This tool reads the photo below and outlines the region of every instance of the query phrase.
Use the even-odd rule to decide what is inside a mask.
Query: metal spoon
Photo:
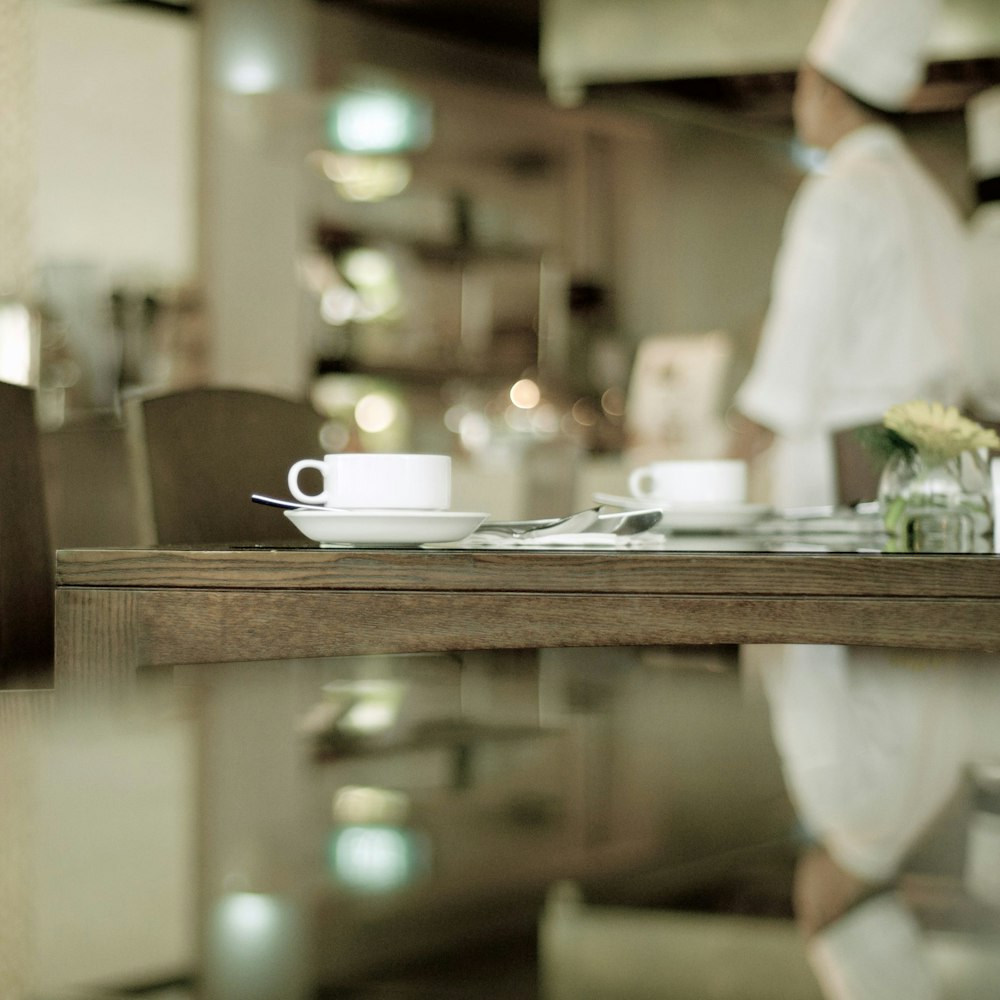
[[[504,522],[498,521],[484,523],[477,531],[502,533],[518,537],[533,537],[553,533],[602,532],[623,535],[637,534],[654,526],[661,520],[663,511],[658,508],[631,511],[609,512],[604,508],[589,508],[563,517]],[[251,494],[251,501],[283,509],[302,510],[319,510],[327,512],[346,512],[339,509],[270,497],[259,494]]]
[[[537,537],[551,534],[574,533],[586,531],[598,520],[599,508],[589,508],[563,517],[515,521],[487,521],[478,528],[476,533],[492,533],[518,537]]]
[[[310,504],[270,497],[258,494],[251,494],[251,500],[256,503],[285,509],[298,510],[317,510],[329,512],[336,512],[345,513],[348,511],[338,508],[333,508],[317,504]]]

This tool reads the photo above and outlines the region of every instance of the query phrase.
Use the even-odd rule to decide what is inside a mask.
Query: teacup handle
[[[647,485],[650,479],[649,467],[642,467],[634,470],[630,475],[628,481],[628,487],[630,492],[633,496],[640,497],[647,496],[649,492]]]
[[[308,494],[300,489],[298,481],[300,471],[306,468],[314,468],[325,474],[325,463],[319,460],[311,459],[303,459],[295,462],[290,468],[288,474],[288,486],[291,493],[301,502],[321,504],[325,502],[327,494],[326,489],[315,495]]]

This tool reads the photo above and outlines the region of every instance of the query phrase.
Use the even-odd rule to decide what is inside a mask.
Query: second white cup
[[[293,497],[304,503],[321,504],[329,508],[406,510],[447,510],[451,502],[451,457],[444,455],[381,453],[352,453],[326,454],[323,459],[302,459],[292,464],[288,474],[288,485]],[[318,493],[310,494],[301,489],[299,482],[300,472],[311,468],[321,471],[323,479],[323,489]]]
[[[745,462],[738,460],[719,459],[715,460],[667,460],[655,462],[634,470],[629,477],[629,488],[634,497],[667,503],[684,505],[708,503],[713,504],[739,504],[745,502],[747,493],[747,468]]]

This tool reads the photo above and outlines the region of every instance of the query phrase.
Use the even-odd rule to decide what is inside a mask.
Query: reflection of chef
[[[969,372],[969,405],[977,417],[992,422],[1000,422],[1000,85],[974,96],[967,105],[966,114],[971,172],[976,182],[978,205],[970,221],[969,320],[967,359]]]
[[[791,506],[833,503],[836,496],[830,439],[831,433],[879,420],[890,405],[917,397],[957,402],[964,296],[964,233],[959,214],[912,155],[887,113],[904,108],[924,74],[921,51],[936,7],[931,0],[830,0],[799,73],[794,104],[795,126],[803,143],[827,151],[822,169],[804,182],[790,210],[758,353],[735,401],[741,416],[733,449],[747,457],[770,446],[774,503]],[[759,665],[767,689],[775,737],[792,797],[817,846],[805,854],[796,872],[796,914],[810,942],[810,956],[825,992],[831,998],[928,998],[937,996],[913,917],[888,890],[908,850],[954,789],[960,776],[963,712],[934,662],[885,651],[823,646],[745,647],[744,656]]]

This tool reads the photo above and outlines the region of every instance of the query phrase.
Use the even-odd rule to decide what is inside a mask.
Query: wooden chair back
[[[842,505],[851,505],[861,502],[873,501],[877,499],[879,481],[881,474],[881,468],[876,460],[866,451],[857,436],[857,429],[852,429],[839,432],[834,435],[834,451],[837,488],[837,502]]]
[[[105,412],[80,413],[57,427],[43,429],[41,436],[42,466],[46,489],[50,539],[53,549],[85,547],[118,547],[135,545],[139,540],[129,474],[125,431],[120,419]]]
[[[279,510],[251,502],[252,492],[287,497],[287,470],[296,459],[322,455],[320,433],[324,420],[309,403],[255,390],[207,386],[126,400],[124,407],[130,470],[142,542],[165,544],[264,543],[303,537]]]
[[[0,686],[38,686],[50,682],[52,674],[54,603],[53,553],[51,549],[40,450],[40,441],[35,412],[35,393],[31,388],[0,382],[0,530]]]

